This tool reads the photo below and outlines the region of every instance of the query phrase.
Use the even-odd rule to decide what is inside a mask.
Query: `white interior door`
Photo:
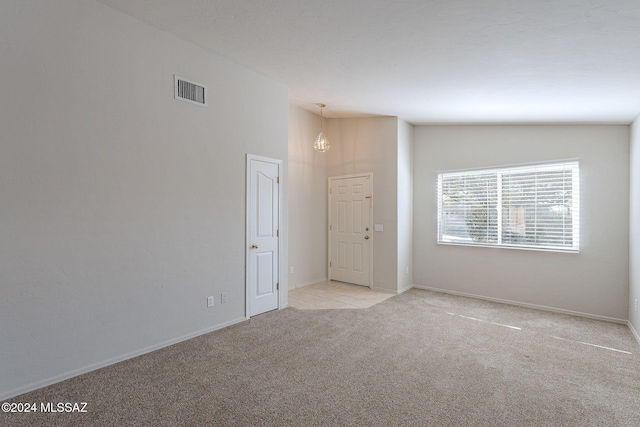
[[[279,254],[280,179],[280,161],[251,155],[247,155],[247,272],[246,276],[247,284],[247,312],[249,317],[278,308],[280,259]]]
[[[365,175],[329,178],[329,185],[330,212],[329,229],[330,253],[329,275],[330,279],[366,286],[371,286],[372,252],[372,174],[363,174]]]

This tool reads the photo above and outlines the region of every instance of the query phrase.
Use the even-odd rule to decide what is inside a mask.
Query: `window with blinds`
[[[579,246],[579,164],[577,160],[476,170],[444,172],[438,173],[438,243],[524,248],[578,252]]]

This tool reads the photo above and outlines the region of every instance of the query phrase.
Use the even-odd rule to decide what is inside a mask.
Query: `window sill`
[[[512,249],[529,251],[546,252],[550,252],[578,254],[580,249],[561,248],[551,247],[532,247],[528,246],[508,245],[500,245],[480,244],[457,242],[453,242],[437,241],[437,245],[454,246],[479,247],[497,249]]]

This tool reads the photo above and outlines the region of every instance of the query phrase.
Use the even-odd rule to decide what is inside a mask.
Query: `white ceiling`
[[[291,102],[318,113],[317,102],[326,102],[325,117],[341,117],[374,115],[397,116],[414,124],[439,123],[500,123],[527,122],[578,123],[584,122],[629,123],[640,113],[640,0],[634,0],[294,0],[98,0],[103,3],[254,70],[288,86]]]

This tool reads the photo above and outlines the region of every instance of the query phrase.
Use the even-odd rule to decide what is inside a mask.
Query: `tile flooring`
[[[289,306],[299,309],[349,309],[368,308],[393,296],[393,293],[373,290],[367,287],[334,281],[325,281],[314,284],[289,290],[288,297],[288,302]]]

